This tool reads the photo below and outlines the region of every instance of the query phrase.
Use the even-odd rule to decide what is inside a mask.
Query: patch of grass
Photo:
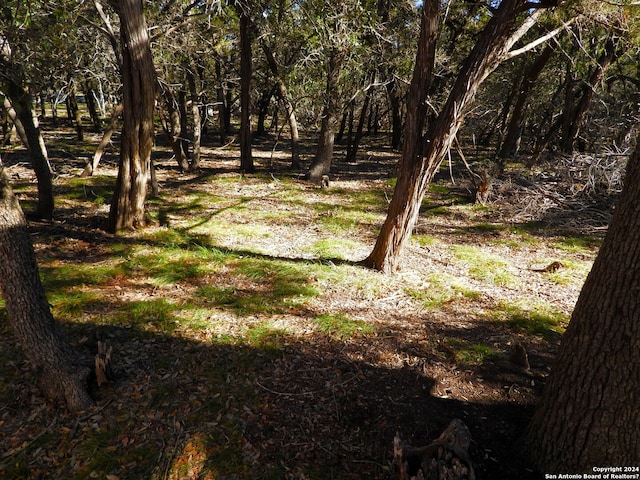
[[[517,277],[512,273],[508,271],[509,265],[500,256],[489,254],[480,248],[471,246],[460,245],[451,247],[456,260],[468,266],[469,275],[474,279],[496,285],[506,286],[515,284]]]
[[[443,185],[432,183],[429,186],[429,192],[445,195],[449,193],[450,191],[449,187]]]
[[[551,244],[556,248],[570,253],[590,255],[596,252],[600,247],[602,242],[601,239],[589,236],[567,236],[559,239]]]
[[[67,179],[65,183],[63,194],[66,199],[83,201],[88,200],[97,205],[103,204],[112,197],[114,189],[114,178],[102,175],[94,175],[94,176],[83,178],[76,177]]]
[[[425,309],[434,309],[439,308],[460,298],[465,298],[472,301],[481,298],[482,293],[467,286],[462,283],[457,279],[449,275],[433,274],[427,280],[427,285],[422,288],[418,288],[410,287],[405,289],[405,293],[420,302]]]
[[[265,321],[254,324],[246,331],[245,336],[249,344],[253,347],[269,352],[276,352],[281,351],[286,344],[286,338],[288,334],[285,329],[278,328],[274,328],[270,322]]]
[[[201,287],[196,291],[196,301],[212,302],[216,307],[229,308],[239,315],[272,314],[283,313],[308,301],[318,293],[312,283],[310,278],[304,268],[304,264],[297,264],[290,262],[249,257],[243,257],[227,264],[231,274],[232,285],[219,286],[209,285]]]
[[[120,305],[114,314],[113,323],[120,325],[125,325],[145,330],[151,329],[162,333],[171,334],[181,322],[179,318],[175,315],[180,307],[167,301],[165,298],[158,299],[128,302]]]
[[[317,241],[305,249],[305,250],[322,258],[335,259],[341,259],[345,260],[349,257],[348,252],[360,247],[360,243],[348,239],[340,238],[326,238]]]
[[[558,334],[562,334],[570,319],[569,315],[559,311],[548,304],[539,303],[535,304],[528,304],[523,302],[514,304],[509,304],[505,302],[501,302],[493,313],[493,317],[498,320],[506,322],[510,327],[516,330],[525,332],[529,334],[541,336],[548,339]]]
[[[317,325],[319,330],[333,337],[342,339],[351,338],[358,335],[374,333],[374,328],[365,322],[350,319],[347,315],[341,314],[324,314],[315,317],[314,321]]]
[[[469,228],[470,231],[480,233],[492,233],[504,231],[507,227],[503,224],[488,223],[484,222],[473,225]]]
[[[453,338],[447,338],[445,342],[455,358],[456,363],[464,365],[481,365],[486,361],[499,356],[499,352],[494,348],[488,345],[471,343],[467,341]]]
[[[438,239],[434,237],[424,234],[416,234],[411,237],[412,240],[420,245],[420,246],[427,247],[433,246],[439,243],[440,243]]]

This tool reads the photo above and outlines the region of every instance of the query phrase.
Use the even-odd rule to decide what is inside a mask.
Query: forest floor
[[[397,432],[408,443],[418,447],[434,441],[454,417],[464,420],[472,435],[471,457],[478,479],[539,478],[520,442],[549,371],[560,338],[604,234],[613,197],[603,193],[591,161],[579,175],[574,164],[563,173],[555,159],[554,168],[509,166],[508,173],[495,179],[489,203],[474,205],[468,175],[444,165],[423,203],[422,214],[397,275],[383,275],[357,265],[371,251],[391,197],[397,153],[379,145],[382,139],[368,139],[357,163],[344,163],[339,145],[329,188],[318,188],[287,168],[287,148],[268,139],[255,144],[257,174],[239,174],[237,146],[205,146],[199,172],[179,173],[167,149],[159,144],[155,154],[161,191],[147,205],[154,224],[140,231],[113,236],[103,230],[115,176],[116,151],[108,154],[93,178],[78,178],[97,140],[75,141],[69,130],[47,136],[56,178],[56,221],[29,223],[43,280],[54,315],[65,325],[71,342],[91,359],[99,337],[112,344],[115,380],[100,388],[92,387],[97,407],[74,415],[42,398],[7,321],[0,322],[0,478],[112,479],[302,479],[393,478],[393,439]],[[25,211],[34,207],[35,187],[23,150],[5,151],[2,156]],[[525,346],[531,368],[527,373],[509,361],[515,343]],[[560,262],[557,270],[543,271],[552,262]]]

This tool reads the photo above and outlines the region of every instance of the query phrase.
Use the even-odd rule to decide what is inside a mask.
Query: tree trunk
[[[316,183],[320,181],[323,175],[327,175],[330,172],[333,156],[335,136],[335,129],[339,111],[338,84],[340,71],[345,52],[338,51],[337,49],[333,49],[329,54],[329,58],[327,64],[327,80],[322,117],[318,148],[314,159],[307,174],[308,180]]]
[[[82,122],[82,116],[78,105],[77,98],[77,91],[74,80],[70,78],[70,90],[69,94],[67,98],[68,100],[67,105],[68,103],[69,112],[73,120],[73,122],[76,128],[76,136],[79,141],[84,141],[84,132]]]
[[[523,77],[511,115],[509,119],[505,136],[498,157],[502,159],[510,158],[517,153],[520,139],[524,122],[524,114],[529,96],[539,76],[551,57],[556,48],[557,44],[555,41],[547,44],[541,54],[528,66]],[[504,161],[503,159],[500,164],[503,165]]]
[[[188,170],[189,164],[184,155],[183,155],[181,139],[182,131],[181,110],[178,106],[175,97],[167,86],[163,90],[162,95],[166,109],[166,113],[161,109],[161,123],[169,144],[171,147],[179,169],[183,172]]]
[[[17,200],[14,196],[0,159],[0,290],[5,301],[7,312],[14,332],[25,354],[37,373],[39,387],[50,400],[66,402],[68,408],[72,410],[82,410],[88,408],[94,404],[87,391],[87,379],[91,370],[80,363],[77,355],[66,341],[60,327],[52,316],[39,275],[35,256],[24,216]]]
[[[32,166],[37,177],[38,205],[35,214],[38,218],[49,220],[53,219],[54,205],[54,200],[52,180],[52,170],[48,160],[48,156],[44,141],[38,123],[37,115],[34,110],[31,94],[10,78],[7,82],[7,94],[19,120],[24,129],[27,142],[26,146],[29,152]]]
[[[98,113],[98,109],[96,103],[95,90],[87,83],[85,84],[84,93],[85,97],[88,111],[90,116],[94,132],[100,132],[102,127],[102,122]]]
[[[124,123],[121,138],[120,164],[115,194],[112,201],[109,222],[109,231],[114,232],[127,228],[139,228],[146,224],[144,207],[149,177],[150,161],[154,133],[153,114],[155,95],[155,74],[150,47],[150,43],[142,6],[142,0],[113,0],[112,4],[120,18],[121,39],[123,63],[122,68],[123,96],[123,115]]]
[[[226,144],[228,135],[231,131],[230,115],[229,108],[226,101],[225,88],[223,79],[221,62],[216,59],[215,64],[215,68],[217,80],[216,95],[219,114],[220,141],[222,145]]]
[[[530,454],[541,470],[550,473],[596,473],[593,467],[620,466],[637,467],[640,456],[640,410],[637,403],[640,396],[640,363],[637,356],[640,351],[640,299],[637,294],[640,289],[640,136],[635,151],[628,163],[624,190],[597,258],[581,292],[542,397],[528,430],[526,441]]]
[[[81,175],[81,177],[85,177],[92,176],[95,172],[107,146],[109,143],[111,138],[117,127],[118,120],[123,110],[123,104],[118,104],[112,113],[108,127],[104,132],[101,141],[95,151],[91,161],[87,163],[84,170]]]
[[[373,88],[369,87],[366,91],[358,122],[355,133],[350,140],[348,147],[346,161],[349,162],[353,162],[356,160],[357,154],[363,135],[365,122],[370,103]]]
[[[240,6],[240,71],[241,93],[240,97],[241,111],[241,122],[239,135],[241,160],[240,165],[242,171],[246,173],[251,173],[255,170],[252,153],[251,114],[251,87],[252,65],[251,32],[251,21],[247,13]]]
[[[402,155],[398,178],[387,216],[372,252],[362,263],[367,266],[385,272],[397,271],[402,251],[411,234],[418,217],[419,209],[427,187],[452,144],[464,119],[465,111],[473,100],[477,90],[486,77],[499,65],[506,53],[534,22],[528,21],[514,33],[517,15],[526,9],[527,2],[523,0],[504,0],[489,21],[463,65],[442,110],[425,136],[421,135],[428,109],[424,99],[429,86],[423,84],[430,81],[434,62],[439,13],[438,2],[433,0],[424,3],[420,37],[414,72],[409,94]]]
[[[189,87],[191,106],[193,121],[193,129],[192,148],[189,166],[189,171],[194,171],[198,169],[200,164],[201,146],[202,122],[200,110],[198,89],[196,85],[196,77],[190,69],[186,69],[187,80]]]
[[[574,145],[592,102],[597,86],[602,80],[607,69],[617,59],[617,46],[619,39],[615,37],[607,39],[604,51],[598,60],[598,64],[592,73],[589,78],[588,83],[582,85],[580,97],[574,108],[572,105],[566,107],[563,116],[564,119],[561,143],[561,148],[564,153],[569,154],[573,153]]]

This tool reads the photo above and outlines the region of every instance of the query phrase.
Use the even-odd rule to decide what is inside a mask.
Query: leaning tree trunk
[[[7,95],[24,130],[27,142],[25,146],[28,150],[37,181],[38,203],[35,215],[39,218],[49,220],[53,219],[54,205],[54,199],[52,179],[52,172],[43,138],[38,123],[37,115],[34,110],[32,98],[28,91],[11,79],[7,83]]]
[[[112,5],[120,17],[120,23],[122,52],[123,114],[124,123],[121,138],[120,164],[115,194],[112,201],[109,219],[109,231],[116,232],[123,229],[143,227],[146,223],[144,206],[146,197],[154,130],[153,120],[155,80],[155,74],[150,47],[150,43],[142,6],[142,0],[113,0]]]
[[[504,0],[489,21],[463,65],[442,110],[424,137],[420,134],[426,111],[425,102],[418,101],[426,89],[422,84],[425,78],[430,80],[437,34],[438,12],[438,1],[424,2],[422,24],[415,69],[410,89],[408,110],[405,128],[405,140],[397,182],[387,215],[372,252],[362,263],[367,266],[385,272],[397,271],[402,251],[411,234],[418,217],[420,206],[428,185],[448,152],[464,119],[465,111],[474,99],[477,90],[486,77],[496,68],[516,41],[535,23],[531,16],[514,32],[517,16],[525,10],[528,4],[525,0]]]
[[[239,135],[241,160],[240,165],[242,171],[246,173],[251,173],[255,170],[252,153],[251,114],[251,86],[252,64],[251,31],[251,21],[248,15],[241,6],[240,9],[240,70],[241,94],[240,98],[241,108],[241,122]]]
[[[338,119],[339,102],[338,95],[340,69],[346,53],[333,49],[329,54],[327,73],[327,80],[322,117],[318,148],[314,159],[307,174],[307,178],[311,181],[315,182],[319,182],[323,176],[330,172],[333,156],[335,137],[335,129]]]
[[[624,190],[597,258],[580,294],[569,325],[562,339],[560,349],[540,403],[530,424],[526,438],[529,453],[542,471],[549,473],[594,473],[594,467],[637,467],[640,459],[640,410],[637,405],[640,394],[640,363],[638,356],[640,349],[640,251],[640,136],[636,148],[628,164]],[[629,473],[634,475],[640,472],[636,470]]]
[[[35,256],[24,216],[17,200],[14,196],[0,159],[0,290],[5,301],[7,312],[14,332],[26,356],[32,365],[38,377],[37,385],[50,400],[66,402],[68,408],[72,410],[83,410],[93,405],[93,401],[87,391],[87,381],[90,371],[88,367],[81,364],[78,357],[66,340],[60,327],[52,316],[39,275]]]
[[[104,153],[110,141],[113,134],[117,128],[118,120],[122,113],[123,109],[123,105],[120,103],[114,108],[110,119],[109,124],[104,132],[101,140],[91,160],[86,165],[80,177],[85,177],[92,176],[95,172]]]

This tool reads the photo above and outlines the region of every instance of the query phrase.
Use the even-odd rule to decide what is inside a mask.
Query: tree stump
[[[475,473],[468,452],[471,441],[471,435],[466,425],[460,419],[454,419],[436,440],[424,447],[413,447],[403,444],[398,433],[394,439],[394,462],[399,480],[476,480]]]
[[[95,357],[95,374],[98,387],[100,387],[105,384],[114,379],[113,371],[111,365],[111,356],[113,347],[105,341],[98,341],[98,352]]]

